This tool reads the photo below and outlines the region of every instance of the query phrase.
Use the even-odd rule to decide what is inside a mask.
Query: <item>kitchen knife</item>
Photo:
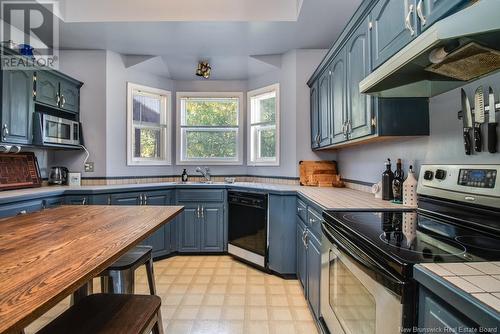
[[[482,142],[481,127],[485,120],[484,99],[484,94],[483,87],[479,86],[476,90],[474,98],[475,102],[474,101],[475,106],[474,117],[474,148],[476,152],[482,152]]]
[[[488,151],[491,153],[497,153],[497,128],[496,115],[495,100],[493,88],[489,86],[489,111],[488,134]]]
[[[464,89],[461,90],[462,109],[463,131],[463,135],[465,151],[465,155],[471,155],[471,142],[470,133],[472,129],[472,116],[470,104]]]

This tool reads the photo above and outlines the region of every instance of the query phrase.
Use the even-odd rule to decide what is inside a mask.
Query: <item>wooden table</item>
[[[9,333],[21,330],[110,265],[122,255],[146,238],[181,212],[184,207],[174,206],[167,207],[155,206],[63,206],[31,214],[0,220],[0,333]]]

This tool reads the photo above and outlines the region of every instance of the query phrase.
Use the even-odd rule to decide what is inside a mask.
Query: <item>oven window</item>
[[[342,261],[340,258],[331,252],[330,256],[329,277],[329,302],[332,309],[347,334],[368,334],[375,333],[376,323],[376,305],[374,297],[371,294]]]

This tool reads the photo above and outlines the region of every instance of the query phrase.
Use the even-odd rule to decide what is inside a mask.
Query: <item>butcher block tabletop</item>
[[[44,210],[39,212],[0,220],[0,333],[9,333],[19,331],[88,281],[97,275],[130,249],[145,239],[163,225],[169,222],[184,209],[179,206],[63,206],[57,208]]]

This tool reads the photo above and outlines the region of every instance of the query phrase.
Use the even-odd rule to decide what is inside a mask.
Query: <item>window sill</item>
[[[243,165],[243,162],[239,161],[226,161],[228,162],[222,161],[201,160],[196,160],[194,161],[179,161],[175,164],[177,165],[188,166],[197,166],[201,165],[214,166],[239,166]]]
[[[148,167],[167,166],[172,166],[172,163],[169,161],[156,161],[158,162],[148,161],[140,162],[128,161],[127,164],[128,167]]]

